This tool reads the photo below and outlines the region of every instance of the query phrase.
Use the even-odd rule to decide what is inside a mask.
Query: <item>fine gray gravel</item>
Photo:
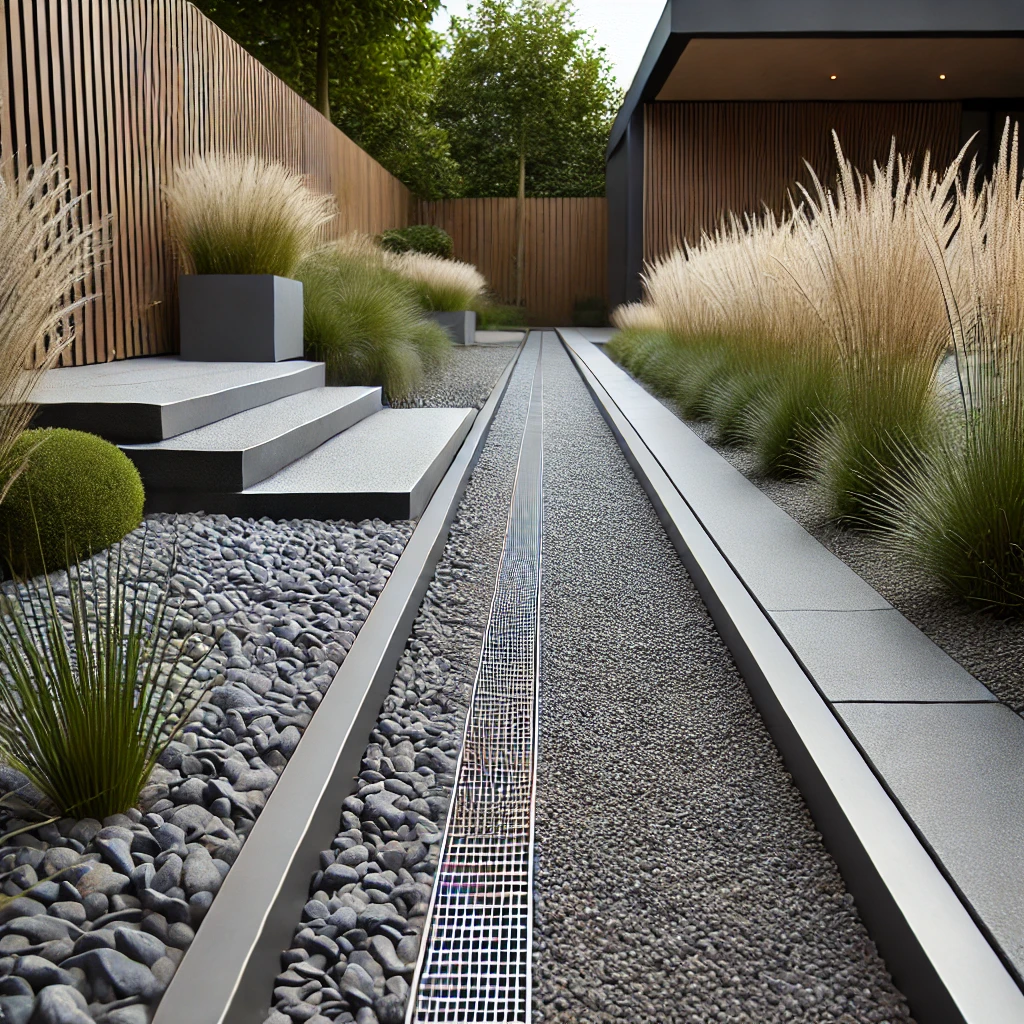
[[[711,1020],[763,1024],[780,1021],[862,1023],[909,1021],[905,1000],[895,989],[727,651],[641,488],[561,348],[550,347],[545,358],[545,564],[542,599],[544,664],[537,811],[535,1019],[550,1024],[705,1024]]]
[[[854,570],[933,641],[1018,713],[1024,713],[1024,617],[1006,619],[973,609],[955,597],[910,560],[889,548],[878,534],[840,528],[828,521],[826,503],[813,484],[805,480],[774,480],[756,476],[751,454],[739,448],[715,444],[713,428],[708,424],[692,422],[687,424],[820,542]]]
[[[14,900],[0,907],[0,1020],[17,1024],[145,1024],[189,945],[248,833],[411,534],[411,524],[246,521],[219,516],[150,516],[146,564],[154,582],[164,583],[172,543],[179,553],[169,589],[183,598],[173,629],[183,642],[197,635],[216,645],[195,680],[210,689],[177,740],[168,747],[142,795],[141,808],[100,820],[65,818],[14,837],[0,848],[0,890]],[[23,827],[29,809],[0,810],[0,835]],[[0,773],[0,790],[22,789],[25,780],[7,769]],[[142,530],[126,538],[125,550],[137,565]],[[100,555],[89,571],[102,572],[106,560]],[[67,586],[54,574],[58,595]]]
[[[273,1010],[265,1023],[402,1024],[430,893],[439,859],[441,831],[448,810],[454,770],[502,548],[532,377],[532,365],[518,364],[454,522],[446,549],[436,570],[364,757],[355,792],[343,802],[341,829],[330,850],[323,850],[291,948],[282,954],[282,971],[274,981]],[[506,348],[496,376],[515,352]]]
[[[494,385],[518,349],[518,344],[499,344],[483,346],[453,346],[451,359],[445,366],[429,371],[416,395],[405,403],[396,403],[396,407],[434,407],[481,408],[489,396]]]

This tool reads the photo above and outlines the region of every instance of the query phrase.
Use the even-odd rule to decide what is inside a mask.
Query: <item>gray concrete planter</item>
[[[271,275],[182,275],[179,279],[180,355],[183,360],[241,362],[277,362],[303,357],[303,286],[301,282]]]
[[[444,312],[426,312],[427,317],[437,323],[448,332],[454,344],[461,345],[475,345],[476,321],[476,312],[468,311]]]

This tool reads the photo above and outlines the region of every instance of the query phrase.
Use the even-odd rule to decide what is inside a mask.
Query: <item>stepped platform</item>
[[[116,443],[138,444],[158,442],[207,425],[252,408],[325,385],[324,364],[299,360],[276,363],[212,363],[181,361],[177,356],[159,356],[51,370],[45,374],[32,397],[40,408],[34,424],[41,426],[60,426],[94,433]]]
[[[262,482],[233,493],[221,491],[148,491],[147,510],[160,512],[201,511],[249,517],[337,519],[414,519],[420,516],[473,424],[477,411],[469,409],[428,408],[400,410],[385,409],[361,421]]]
[[[381,410],[381,389],[372,387],[318,388],[288,396],[152,444],[120,446],[138,467],[147,490],[241,491],[263,481],[363,419]]]

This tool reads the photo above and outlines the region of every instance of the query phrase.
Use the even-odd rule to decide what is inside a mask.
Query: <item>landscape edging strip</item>
[[[770,731],[855,899],[864,921],[920,1024],[1011,1024],[1024,1020],[1024,995],[949,883],[769,620],[742,583],[643,440],[589,368],[579,350],[608,359],[590,343],[565,330],[558,333],[653,504],[741,672]]]
[[[448,537],[449,529],[527,340],[522,343],[497,382],[423,514],[392,573],[252,829],[158,1007],[152,1024],[260,1024],[270,1012],[273,980],[280,971],[279,956],[291,943],[319,851],[328,847],[336,835],[342,802],[349,794],[370,734],[391,685],[396,667]]]

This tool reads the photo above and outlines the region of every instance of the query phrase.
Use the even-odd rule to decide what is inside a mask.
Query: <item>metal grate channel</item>
[[[453,799],[406,1024],[453,1022],[523,1022],[530,1020],[533,862],[532,833],[536,739],[536,693],[539,674],[539,604],[541,561],[542,415],[541,347],[538,334],[527,345],[538,357],[505,540],[457,771]]]

